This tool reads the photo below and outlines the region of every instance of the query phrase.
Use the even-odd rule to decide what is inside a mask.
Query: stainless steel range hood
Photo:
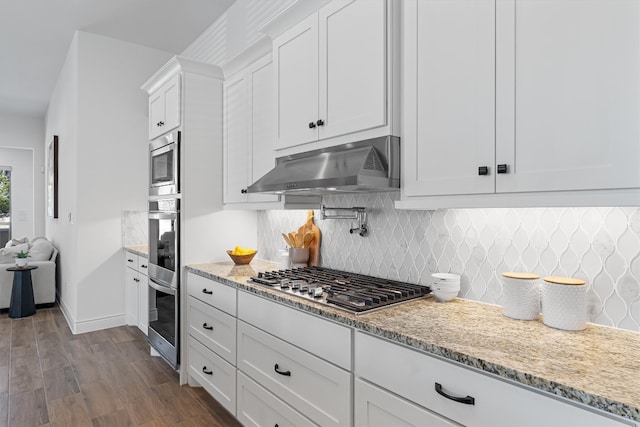
[[[397,191],[400,186],[400,151],[399,138],[394,136],[386,136],[277,158],[275,168],[247,188],[249,193],[266,193],[307,196],[318,196],[343,192],[372,192]]]

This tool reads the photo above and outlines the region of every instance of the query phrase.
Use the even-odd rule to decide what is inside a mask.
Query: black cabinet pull
[[[212,291],[210,291],[205,288],[202,291],[202,293],[209,295],[212,295]]]
[[[275,364],[274,368],[275,372],[281,375],[286,376],[291,376],[291,372],[289,371],[283,371],[279,370],[279,365],[277,364]]]
[[[212,371],[208,370],[207,370],[206,366],[203,366],[202,370],[203,372],[204,373],[208,375],[212,375],[213,373]]]
[[[448,399],[455,401],[459,403],[470,405],[475,405],[475,400],[474,398],[470,396],[462,397],[458,397],[450,395],[446,393],[442,390],[442,385],[436,382],[435,385],[435,391],[442,396]]]
[[[309,122],[308,127],[311,129],[316,128],[316,124],[313,122]]]
[[[128,262],[133,262],[133,259],[127,259]]]
[[[478,175],[483,176],[488,175],[489,171],[488,167],[486,166],[480,166],[478,169]]]
[[[147,265],[143,264],[139,267],[143,268],[147,268]]]
[[[508,165],[506,164],[501,164],[497,165],[497,173],[500,174],[507,174],[508,172]]]
[[[214,329],[213,326],[211,326],[207,325],[206,321],[202,326],[204,329],[208,330],[212,330]]]
[[[324,126],[325,123],[324,122],[322,119],[318,119],[320,120],[317,120],[316,125],[319,126]]]
[[[241,189],[241,193],[243,194],[247,194],[248,192],[249,191],[245,188],[246,189]]]

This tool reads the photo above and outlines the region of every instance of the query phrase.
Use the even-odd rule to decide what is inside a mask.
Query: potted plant
[[[28,254],[22,250],[20,252],[16,254],[15,263],[17,268],[18,267],[24,267],[28,264],[27,263]]]

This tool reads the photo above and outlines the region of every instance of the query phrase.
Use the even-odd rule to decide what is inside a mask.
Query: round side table
[[[7,268],[7,271],[13,271],[14,275],[9,312],[9,318],[15,318],[27,317],[36,313],[31,276],[31,270],[37,269],[37,266],[27,266],[25,267],[13,267]]]

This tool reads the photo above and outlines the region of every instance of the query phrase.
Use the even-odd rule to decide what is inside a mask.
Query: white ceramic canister
[[[504,272],[502,281],[503,285],[503,314],[508,317],[520,320],[537,320],[540,313],[540,302],[539,275],[531,273],[509,272]]]
[[[581,330],[585,328],[587,320],[586,301],[586,295],[587,285],[584,280],[564,277],[545,277],[541,287],[542,307],[542,311],[543,323],[548,326],[565,330]]]

